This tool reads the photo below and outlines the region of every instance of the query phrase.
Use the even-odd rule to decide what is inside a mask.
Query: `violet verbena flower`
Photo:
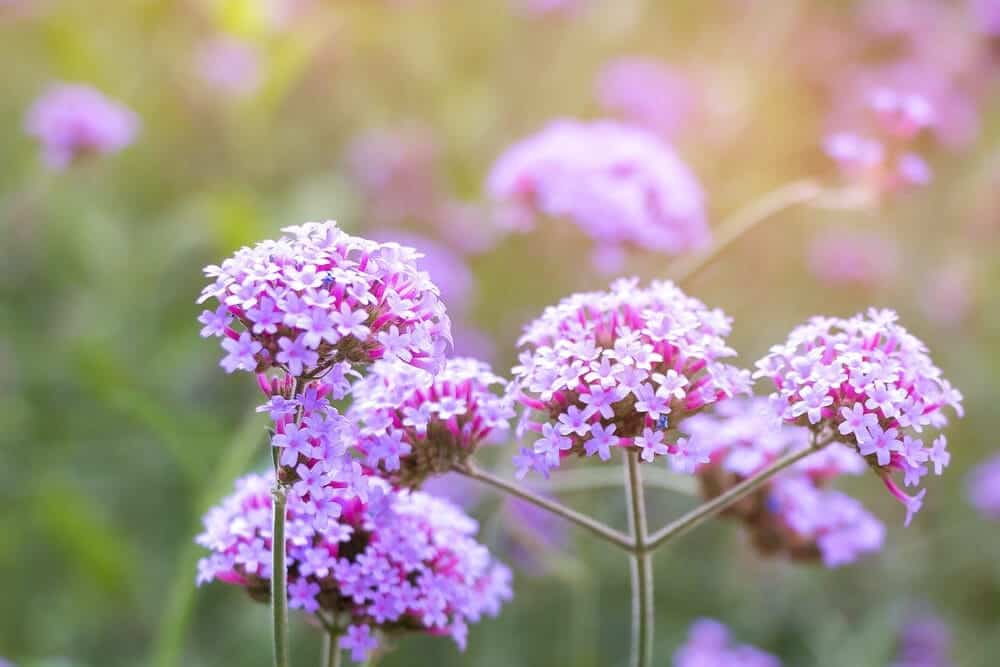
[[[614,281],[609,291],[576,294],[545,310],[541,317],[527,326],[520,340],[520,364],[513,369],[512,393],[525,408],[518,429],[519,436],[527,429],[541,434],[530,450],[524,449],[515,460],[521,477],[531,468],[545,475],[568,455],[596,456],[606,461],[616,447],[635,448],[648,463],[658,457],[667,458],[674,469],[690,472],[708,459],[698,438],[685,438],[681,423],[684,418],[720,400],[750,391],[750,374],[720,361],[736,354],[723,339],[730,331],[730,320],[719,310],[712,310],[668,282],[654,282],[647,288],[638,288],[638,279]]]
[[[124,105],[108,98],[95,88],[81,84],[56,84],[45,91],[29,110],[24,121],[25,131],[41,143],[45,163],[52,169],[62,169],[90,155],[116,153],[131,144],[137,134],[140,123],[135,113]]]
[[[492,435],[507,430],[514,413],[510,398],[504,394],[508,382],[491,372],[487,364],[473,359],[452,358],[436,376],[396,364],[375,364],[368,375],[353,387],[354,400],[347,417],[361,428],[356,446],[369,466],[396,486],[416,488],[429,476],[445,473],[464,463],[480,444]]]
[[[722,624],[712,619],[699,619],[691,625],[687,642],[673,655],[673,667],[780,667],[781,663],[777,658],[750,645],[737,645],[732,643],[728,629]]]
[[[422,493],[393,493],[385,510],[375,516],[361,500],[341,490],[333,490],[331,498],[342,510],[324,529],[318,529],[298,497],[290,496],[287,509],[288,606],[311,613],[324,612],[347,618],[342,647],[351,651],[354,661],[362,661],[378,644],[375,631],[390,635],[416,632],[450,636],[464,649],[468,624],[498,613],[502,602],[511,598],[509,569],[494,560],[486,548],[473,540],[479,525],[453,505]],[[235,492],[204,516],[205,531],[195,539],[212,553],[198,563],[198,584],[216,580],[244,587],[255,600],[266,601],[270,594],[271,494],[273,476],[251,475],[237,481]]]
[[[947,625],[939,618],[929,613],[908,620],[899,633],[898,642],[898,653],[891,667],[954,667],[950,657],[951,649],[951,633]]]
[[[853,498],[824,487],[840,474],[858,475],[865,471],[865,461],[851,448],[836,442],[808,457],[724,511],[722,515],[740,520],[749,532],[752,544],[763,555],[781,554],[797,560],[813,561],[821,559],[826,566],[835,567],[853,562],[862,555],[880,549],[884,536],[884,527]],[[696,469],[703,495],[708,499],[715,498],[786,454],[809,446],[809,431],[805,428],[779,424],[766,398],[724,400],[710,413],[702,413],[685,420],[683,428],[704,444],[711,461]]]
[[[840,229],[832,229],[816,236],[811,243],[808,252],[808,266],[817,279],[830,286],[851,285],[878,287],[891,283],[896,276],[899,266],[899,247],[892,238],[873,233],[847,231]]]
[[[1000,520],[1000,455],[995,455],[974,469],[968,478],[967,491],[968,499],[979,512],[988,518]]]
[[[491,197],[507,207],[500,219],[514,228],[531,229],[537,216],[567,219],[592,237],[601,249],[631,246],[669,254],[677,254],[703,247],[710,241],[701,188],[694,176],[671,148],[650,132],[611,121],[585,122],[562,120],[551,124],[537,134],[513,145],[496,161],[488,177],[487,188]]]
[[[891,493],[907,508],[906,525],[920,508],[926,489],[910,497],[893,481],[892,472],[902,471],[905,486],[917,485],[931,467],[939,475],[951,460],[942,434],[927,446],[931,430],[943,428],[949,422],[944,407],[949,407],[962,416],[961,394],[948,383],[928,356],[925,346],[898,324],[894,311],[869,309],[867,317],[859,315],[849,319],[816,317],[793,330],[785,344],[772,347],[770,353],[757,363],[756,377],[768,377],[777,388],[771,397],[784,420],[804,426],[857,448]]]
[[[450,337],[450,324],[436,286],[415,266],[420,253],[394,243],[380,243],[349,235],[329,221],[284,228],[285,236],[240,249],[220,266],[206,266],[205,275],[215,280],[203,290],[198,303],[211,299],[219,301],[219,308],[201,313],[202,335],[222,337],[226,355],[220,363],[227,372],[242,370],[260,372],[279,367],[295,377],[318,378],[346,361],[353,365],[365,365],[380,359],[395,360],[434,371],[441,366]]]
[[[656,60],[637,58],[620,58],[607,63],[600,71],[595,87],[596,96],[601,105],[609,111],[622,116],[626,120],[666,138],[673,137],[690,124],[700,105],[699,91],[690,77],[678,70]]]

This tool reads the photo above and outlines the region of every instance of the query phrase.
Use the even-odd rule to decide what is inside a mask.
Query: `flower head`
[[[137,134],[140,123],[135,113],[121,103],[111,100],[94,88],[80,84],[59,84],[51,87],[37,100],[28,112],[25,121],[25,131],[40,141],[43,148],[43,157],[48,166],[54,169],[62,169],[88,155],[116,153],[131,144]]]
[[[935,615],[926,612],[909,618],[900,630],[897,640],[898,644],[896,659],[891,663],[891,667],[950,667],[954,664],[950,656],[952,639],[950,630],[943,620]]]
[[[690,124],[693,116],[699,111],[700,93],[692,79],[680,71],[658,61],[635,58],[621,58],[608,63],[601,70],[596,85],[596,96],[603,107],[622,116],[626,119],[663,137],[673,137]]]
[[[781,663],[777,658],[750,645],[735,645],[731,643],[729,631],[724,625],[712,619],[700,619],[691,625],[687,642],[673,656],[673,667],[780,667]]]
[[[947,407],[962,415],[962,395],[950,385],[928,356],[925,346],[897,323],[894,311],[870,309],[867,316],[859,315],[849,319],[816,317],[792,331],[787,343],[775,346],[757,365],[756,377],[768,377],[777,389],[770,397],[784,420],[826,432],[827,436],[856,448],[882,478],[888,490],[908,508],[908,518],[919,509],[923,495],[910,496],[901,490],[890,475],[894,470],[903,472],[908,486],[916,483],[931,468],[939,475],[950,461],[943,434],[930,443],[926,432],[948,424]]]
[[[298,377],[321,377],[342,363],[365,365],[384,358],[434,370],[441,366],[450,337],[450,324],[436,286],[415,266],[420,253],[394,243],[379,243],[346,234],[334,222],[312,223],[287,228],[280,239],[242,248],[219,266],[208,266],[204,273],[215,280],[203,290],[199,303],[214,298],[220,306],[202,314],[202,336],[222,336],[228,356],[221,363],[229,373],[237,369],[263,371],[276,366]]]
[[[971,503],[979,512],[987,517],[1000,520],[1000,455],[996,455],[975,468],[968,478],[967,494]]]
[[[417,487],[430,475],[444,473],[465,462],[481,443],[509,428],[509,420],[514,416],[509,397],[504,394],[508,382],[491,372],[486,363],[466,358],[448,359],[443,369],[435,376],[411,367],[381,363],[373,366],[370,373],[354,386],[354,401],[348,413],[349,420],[361,426],[357,447],[366,458],[366,463],[397,486]]]
[[[566,120],[553,123],[539,133],[512,146],[495,162],[486,185],[491,196],[509,207],[503,217],[513,226],[530,229],[538,215],[566,219],[579,227],[596,241],[603,253],[609,247],[632,246],[669,254],[676,254],[703,247],[709,240],[701,188],[693,175],[675,153],[655,135],[647,131],[610,121],[588,123]]]
[[[420,493],[392,493],[385,511],[374,516],[367,505],[344,491],[333,489],[330,501],[339,505],[342,511],[323,529],[317,529],[310,519],[310,512],[294,494],[289,497],[286,526],[289,606],[312,613],[318,610],[349,612],[350,622],[342,646],[352,652],[353,659],[361,660],[378,645],[374,630],[389,634],[416,631],[435,635],[450,634],[461,644],[467,624],[498,613],[502,601],[510,598],[510,572],[473,539],[478,524],[448,502]],[[274,478],[252,474],[236,482],[236,491],[204,517],[205,530],[195,540],[212,553],[199,563],[198,583],[216,580],[245,587],[255,599],[268,600],[270,589],[271,496],[269,490]]]
[[[653,282],[648,288],[639,288],[637,279],[615,281],[608,292],[578,293],[545,310],[542,316],[527,327],[519,343],[523,349],[518,367],[513,368],[515,397],[525,408],[518,431],[532,430],[543,436],[534,443],[535,458],[530,466],[544,474],[570,454],[608,458],[612,447],[634,447],[646,461],[673,456],[698,457],[698,448],[692,443],[682,443],[681,419],[718,401],[750,390],[750,375],[721,361],[735,354],[724,342],[731,323],[725,315],[684,294],[671,283]]]

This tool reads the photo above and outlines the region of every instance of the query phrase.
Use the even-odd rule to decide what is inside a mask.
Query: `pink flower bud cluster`
[[[369,466],[396,486],[417,487],[430,475],[444,473],[464,463],[479,445],[494,435],[506,431],[514,414],[510,397],[506,395],[507,381],[491,372],[488,364],[472,359],[453,357],[435,377],[418,369],[397,364],[375,364],[368,375],[354,385],[354,401],[346,416],[361,429],[356,446]]]
[[[926,489],[912,496],[901,490],[892,477],[894,470],[903,472],[905,486],[917,485],[931,468],[939,476],[951,460],[944,435],[938,435],[927,447],[932,431],[947,426],[946,406],[962,416],[962,398],[931,361],[924,344],[899,325],[893,311],[869,309],[867,316],[858,315],[850,319],[815,317],[793,330],[786,344],[773,346],[768,355],[758,362],[755,377],[768,377],[777,389],[770,397],[783,419],[822,432],[818,437],[832,438],[853,446],[879,475],[889,490],[907,509],[906,524],[920,508]]]
[[[450,636],[464,648],[468,624],[497,613],[503,601],[511,597],[509,569],[494,560],[487,549],[473,539],[479,525],[448,502],[420,493],[392,493],[384,510],[377,514],[358,497],[339,491],[331,499],[341,507],[337,517],[320,530],[314,523],[309,512],[295,495],[289,497],[286,526],[289,606],[311,614],[330,613],[344,632],[340,645],[359,663],[380,645],[375,632],[391,635],[416,632]],[[205,529],[196,540],[212,553],[198,563],[198,584],[217,580],[246,588],[253,598],[266,601],[270,594],[271,513],[273,476],[251,475],[237,481],[236,491],[204,516]]]
[[[116,153],[131,144],[139,130],[140,122],[136,114],[124,105],[108,98],[99,91],[89,86],[80,84],[59,84],[51,87],[30,108],[25,119],[25,131],[42,144],[44,162],[52,169],[62,169],[87,156]]]
[[[695,177],[669,146],[653,133],[612,121],[586,122],[563,120],[551,124],[537,134],[513,145],[495,163],[488,178],[487,189],[492,198],[507,207],[502,216],[506,224],[523,229],[531,229],[536,218],[544,216],[568,220],[592,237],[604,255],[611,248],[635,247],[670,254],[677,254],[706,246],[710,238],[705,216],[703,192]]]
[[[394,243],[380,243],[349,235],[330,221],[284,228],[286,236],[241,249],[219,266],[206,267],[205,274],[214,281],[203,290],[199,302],[216,299],[219,307],[201,313],[202,335],[221,337],[225,356],[220,363],[227,372],[238,370],[262,372],[270,368],[281,368],[294,377],[319,378],[343,361],[362,366],[383,358],[433,370],[440,368],[450,339],[450,324],[436,286],[414,265],[420,253]]]
[[[737,645],[732,643],[729,631],[724,625],[712,619],[700,619],[691,625],[687,642],[673,655],[673,667],[781,667],[781,662],[775,657],[750,645]]]
[[[518,344],[524,349],[513,372],[512,392],[525,408],[517,432],[531,431],[541,435],[514,459],[521,477],[531,468],[547,476],[567,455],[596,456],[607,461],[616,447],[637,449],[643,461],[669,460],[673,469],[690,472],[709,459],[702,443],[696,438],[684,437],[682,419],[716,402],[750,390],[750,374],[721,361],[736,354],[724,341],[730,330],[730,319],[718,310],[712,310],[668,282],[655,282],[641,289],[636,278],[615,281],[608,292],[577,293],[546,309],[541,317],[528,325]]]
[[[822,560],[829,568],[851,563],[865,553],[876,551],[882,546],[884,527],[853,498],[825,486],[840,474],[859,475],[866,469],[865,461],[846,445],[834,443],[799,462],[750,496],[728,509],[723,515],[739,519],[749,531],[752,543],[764,555],[781,554],[799,560]],[[682,427],[705,444],[712,460],[697,470],[703,493],[709,498],[715,497],[763,469],[784,455],[810,446],[810,431],[803,427],[783,425],[778,421],[765,398],[731,400],[720,403],[712,413],[703,413],[687,419]]]
[[[920,94],[887,87],[873,89],[868,95],[867,104],[873,126],[871,132],[842,131],[828,135],[824,143],[825,151],[849,177],[864,182],[880,191],[888,192],[928,184],[932,178],[931,168],[919,154],[913,151],[913,144],[920,134],[935,124],[935,110],[928,98]]]

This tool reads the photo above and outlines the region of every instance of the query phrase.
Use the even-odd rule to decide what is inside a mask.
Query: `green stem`
[[[633,542],[633,552],[629,555],[630,563],[632,602],[632,647],[630,664],[634,667],[652,667],[654,624],[655,617],[653,572],[650,551],[647,551],[648,529],[641,471],[637,451],[630,450],[625,453],[627,498],[630,521],[630,532]]]
[[[634,547],[632,540],[620,532],[590,517],[543,496],[537,494],[512,482],[506,481],[478,468],[470,463],[455,467],[455,471],[468,477],[492,486],[497,489],[533,504],[551,513],[561,517],[589,531],[596,536],[628,552],[632,551]]]
[[[753,476],[746,479],[721,495],[701,505],[662,528],[651,536],[645,548],[648,552],[655,550],[664,544],[706,521],[753,492],[783,470],[814,453],[833,441],[831,437],[785,456]]]
[[[340,667],[342,652],[339,647],[339,635],[334,632],[324,632],[321,667]]]
[[[287,488],[276,478],[272,492],[273,508],[272,555],[271,600],[273,625],[274,667],[289,667],[289,655],[287,617],[287,572],[285,562],[285,521],[287,494]]]

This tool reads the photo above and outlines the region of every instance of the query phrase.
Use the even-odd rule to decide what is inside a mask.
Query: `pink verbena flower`
[[[674,653],[673,660],[673,667],[780,667],[781,663],[777,658],[750,645],[738,645],[732,643],[728,629],[722,624],[712,619],[699,619],[691,625],[687,642]]]
[[[855,500],[841,493],[823,488],[827,483],[841,474],[859,475],[865,471],[865,462],[851,447],[836,443],[811,455],[725,511],[723,515],[739,519],[749,531],[752,544],[764,555],[782,554],[798,560],[822,560],[830,568],[853,562],[862,554],[880,549],[884,535],[884,527]],[[696,415],[684,421],[683,428],[704,443],[711,461],[698,467],[697,473],[703,494],[708,498],[714,498],[766,467],[782,456],[809,446],[810,432],[807,428],[780,424],[765,398],[724,400],[712,411]]]
[[[26,132],[42,144],[44,162],[53,169],[62,169],[87,156],[116,153],[131,144],[137,134],[140,123],[136,114],[121,103],[111,100],[94,88],[81,84],[56,84],[48,89],[29,109],[24,124]]]
[[[721,361],[736,354],[723,339],[730,331],[730,319],[718,310],[712,310],[668,282],[654,282],[647,288],[638,288],[638,279],[614,281],[609,291],[576,294],[545,310],[542,316],[527,326],[520,340],[520,364],[513,369],[512,392],[525,409],[517,433],[528,430],[541,434],[530,450],[523,450],[517,459],[522,476],[529,467],[546,475],[567,455],[610,457],[613,447],[636,448],[646,461],[665,456],[675,469],[689,471],[706,459],[697,439],[683,438],[682,419],[720,400],[750,391],[750,374]]]
[[[487,364],[473,359],[452,358],[435,377],[420,370],[393,364],[375,364],[368,375],[354,386],[354,400],[347,417],[361,428],[357,448],[366,460],[366,464],[397,486],[417,488],[428,476],[445,473],[464,463],[479,445],[495,435],[507,430],[514,413],[510,398],[504,394],[508,383],[492,372]]]
[[[952,639],[950,630],[943,620],[932,614],[926,612],[921,615],[908,619],[900,631],[897,640],[898,646],[896,659],[891,663],[891,667],[952,667],[954,664],[950,656]]]
[[[977,510],[986,517],[994,519],[1000,519],[1000,455],[995,455],[974,469],[968,478],[967,489],[968,499]]]
[[[510,226],[531,229],[537,216],[565,219],[577,225],[602,248],[630,246],[670,254],[677,254],[703,247],[709,242],[710,234],[706,224],[703,193],[695,177],[670,147],[650,132],[611,121],[585,122],[563,120],[552,123],[539,133],[513,145],[495,163],[488,177],[487,187],[490,197],[508,207],[501,217]]]
[[[827,285],[856,285],[878,287],[890,282],[895,278],[899,267],[899,252],[897,244],[890,238],[878,234],[846,231],[837,229],[820,234],[813,239],[808,252],[808,265],[814,276]]]
[[[601,69],[596,82],[595,90],[599,103],[608,111],[621,115],[625,120],[666,138],[672,138],[689,125],[700,108],[699,92],[691,78],[677,69],[655,60],[636,58],[621,58],[609,62]]]
[[[250,43],[234,37],[220,37],[203,44],[196,56],[196,73],[206,84],[216,91],[235,96],[245,96],[254,93],[259,87],[261,80],[261,65],[260,52]]]
[[[950,459],[943,434],[931,441],[930,431],[943,428],[949,422],[944,407],[949,407],[962,416],[961,394],[948,383],[928,356],[925,346],[896,322],[898,316],[893,311],[869,309],[867,317],[859,315],[849,319],[816,317],[791,332],[786,344],[773,346],[769,354],[757,363],[756,377],[768,377],[777,389],[771,396],[784,419],[856,447],[884,482],[889,491],[907,507],[906,524],[920,508],[925,489],[912,497],[901,491],[890,473],[901,470],[905,486],[916,485],[931,467],[939,475]]]
[[[207,266],[204,273],[215,280],[203,290],[198,303],[213,299],[220,303],[216,311],[205,310],[199,319],[204,325],[201,335],[222,337],[226,355],[220,363],[227,372],[242,370],[262,372],[270,368],[280,368],[297,377],[320,377],[343,361],[362,366],[380,359],[393,360],[432,370],[441,367],[450,337],[450,324],[436,286],[416,265],[420,253],[394,243],[379,243],[346,234],[331,221],[284,228],[286,235],[275,241],[264,241],[251,248],[244,247],[220,266]]]
[[[341,505],[340,515],[323,529],[317,529],[298,497],[290,496],[287,508],[286,538],[289,607],[312,613],[319,610],[345,612],[350,621],[343,647],[352,651],[353,660],[362,660],[378,645],[375,631],[391,635],[412,632],[450,636],[463,648],[468,624],[498,613],[502,602],[511,598],[509,569],[495,561],[485,547],[473,540],[479,525],[451,503],[420,493],[392,493],[385,510],[374,515],[365,503],[341,490],[332,490],[331,502]],[[195,540],[212,553],[198,563],[198,584],[217,580],[243,587],[256,599],[266,601],[270,594],[271,494],[272,476],[254,474],[237,481],[235,493],[205,515],[205,530]]]

